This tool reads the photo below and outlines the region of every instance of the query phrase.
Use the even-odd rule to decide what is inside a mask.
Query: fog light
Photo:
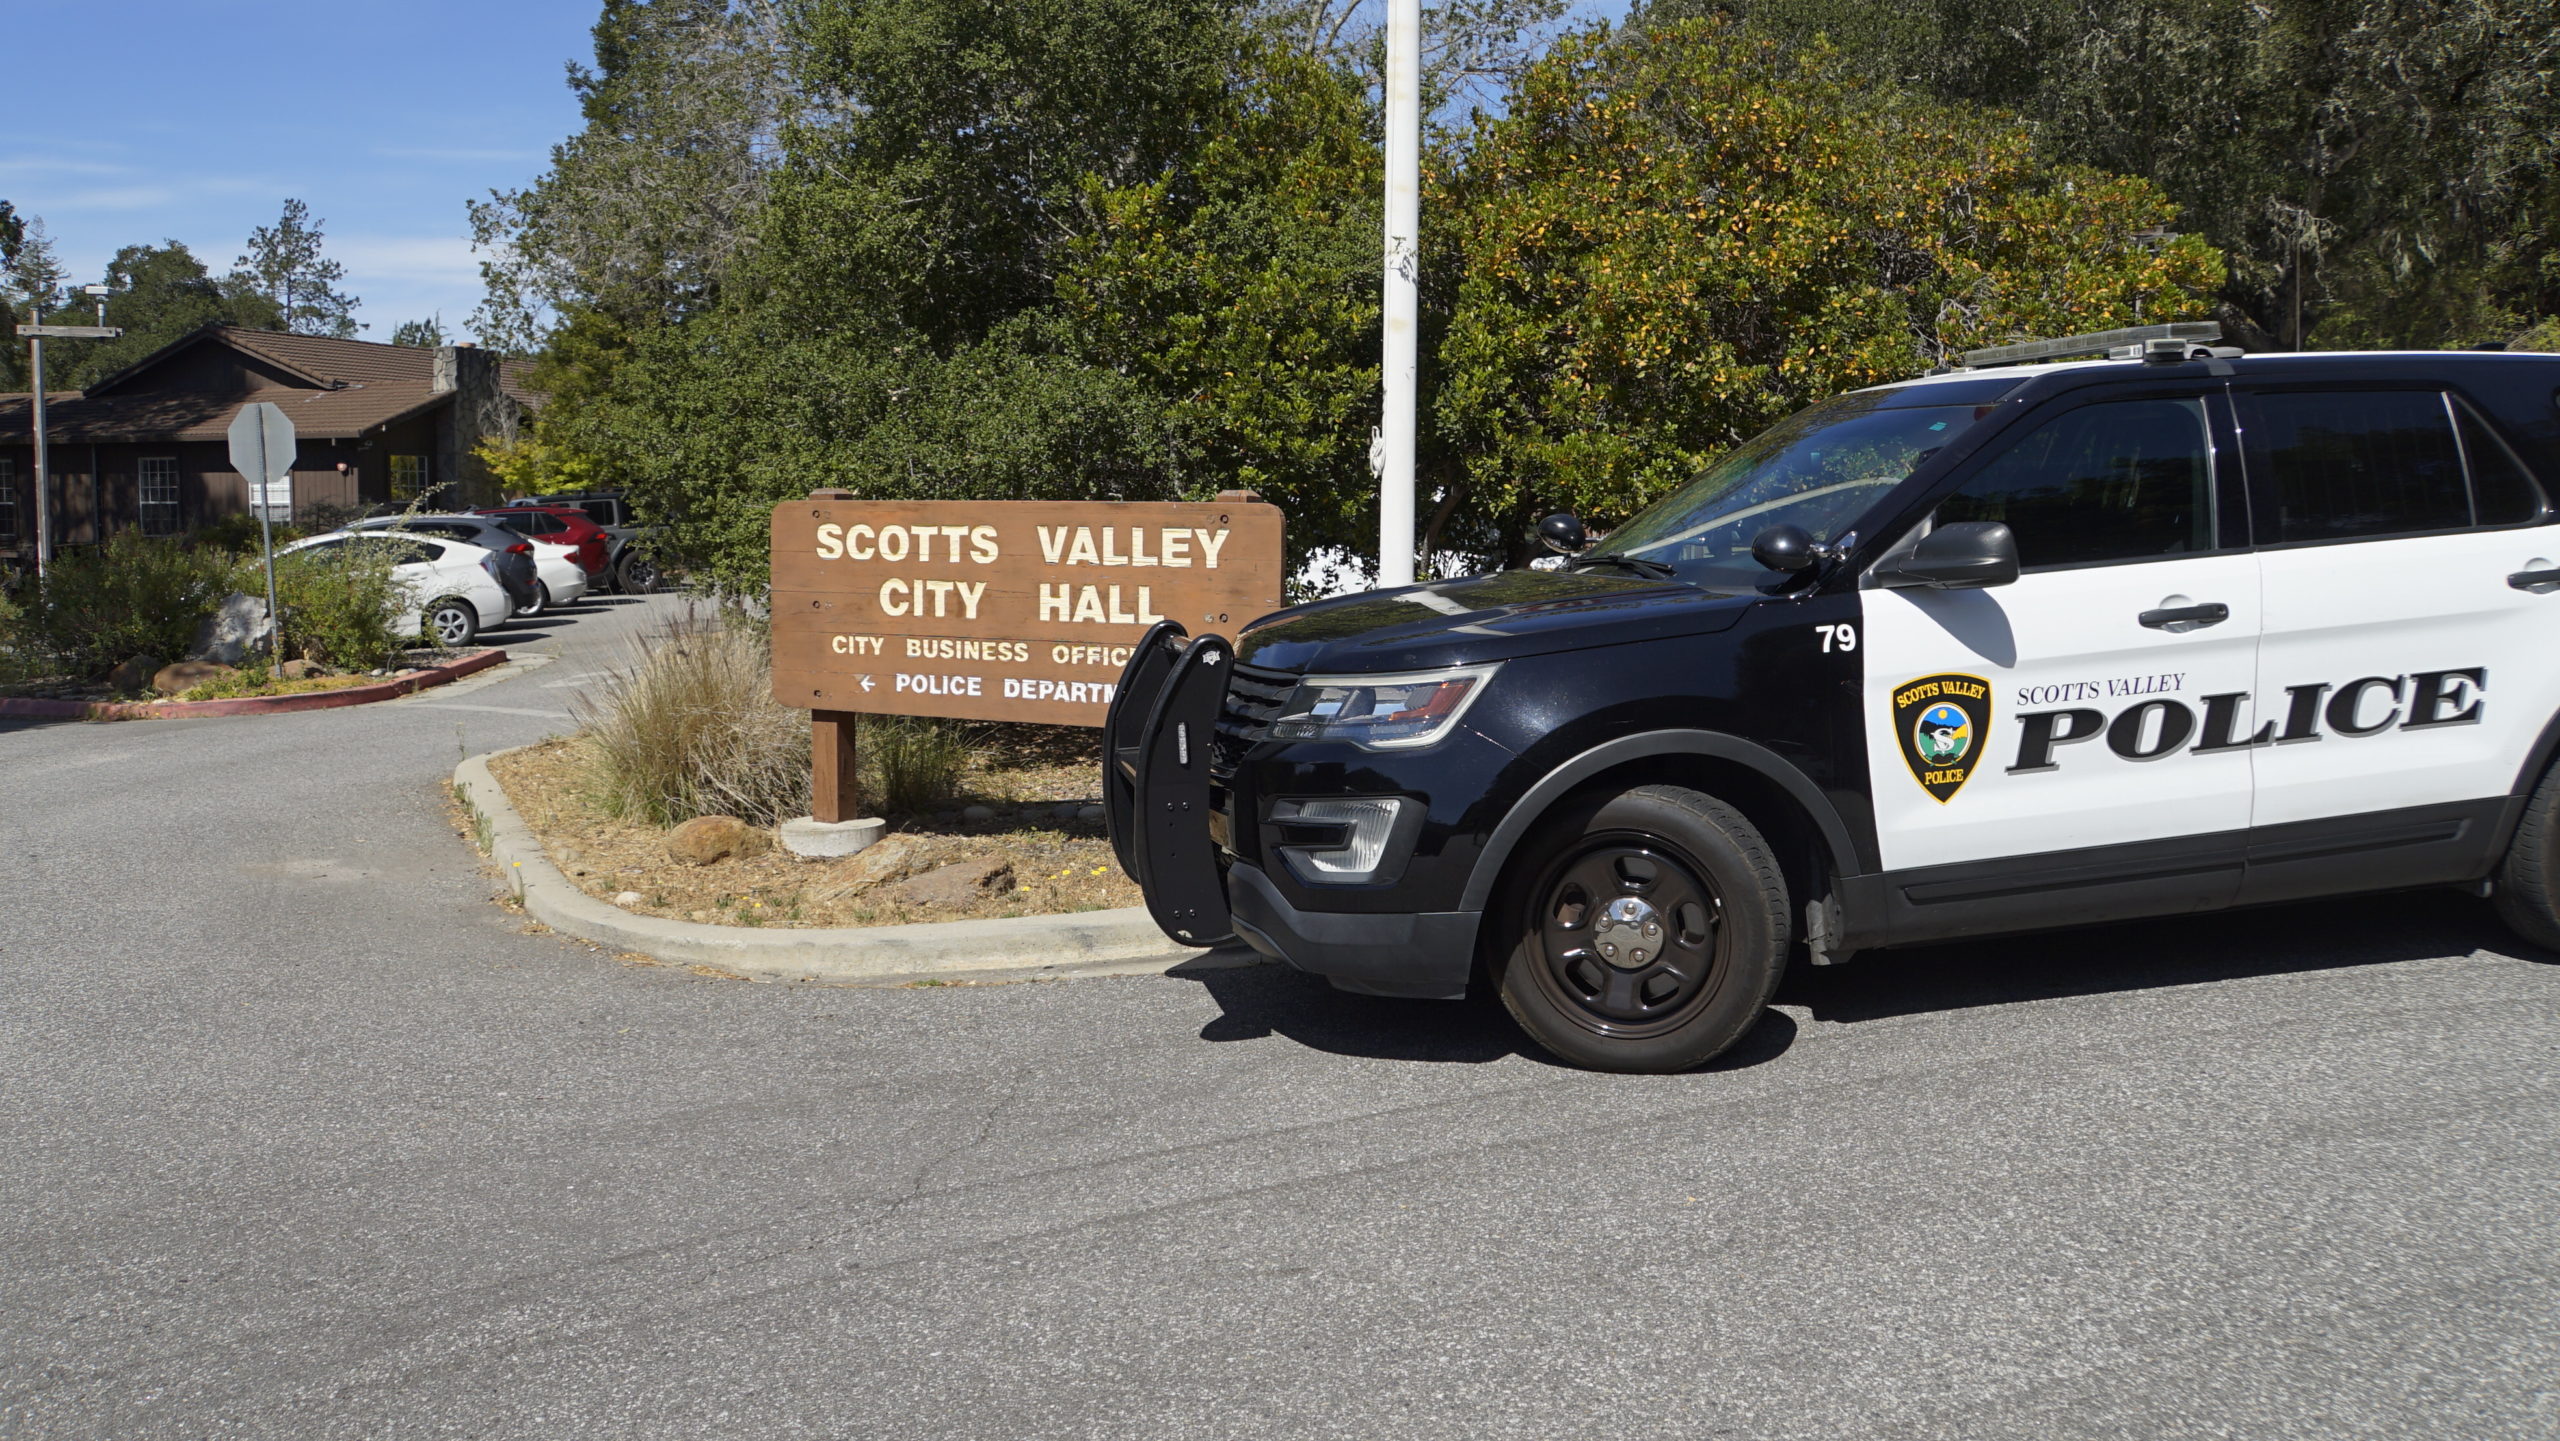
[[[1420,803],[1405,797],[1362,797],[1279,801],[1270,816],[1278,835],[1277,847],[1301,882],[1309,884],[1364,884],[1390,879],[1400,872],[1422,814]]]

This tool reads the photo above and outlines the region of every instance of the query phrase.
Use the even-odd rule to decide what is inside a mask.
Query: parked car
[[[501,625],[512,615],[512,602],[499,580],[499,553],[465,542],[376,529],[342,531],[294,543],[278,552],[279,556],[344,554],[351,545],[392,547],[394,578],[416,609],[403,630],[414,630],[447,649],[471,646],[483,630]]]
[[[529,540],[486,517],[468,514],[388,514],[353,521],[341,528],[347,531],[378,532],[395,531],[459,541],[486,549],[499,557],[499,583],[507,593],[516,616],[539,615],[547,605],[542,590],[541,556]]]
[[[653,593],[663,581],[662,571],[648,552],[646,540],[655,530],[639,521],[623,491],[602,489],[565,493],[515,502],[516,507],[576,508],[605,530],[609,541],[608,562],[616,587],[627,594]]]
[[[536,542],[540,547],[561,549],[573,555],[588,575],[590,587],[604,584],[610,573],[609,539],[604,531],[582,512],[571,507],[511,506],[475,512]]]

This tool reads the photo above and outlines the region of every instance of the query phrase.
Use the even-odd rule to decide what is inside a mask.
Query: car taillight
[[[513,554],[528,555],[533,553],[533,547],[529,542],[523,541],[518,542],[506,548],[506,553]]]
[[[499,579],[499,572],[497,566],[497,557],[493,554],[484,554],[479,566],[494,580]]]

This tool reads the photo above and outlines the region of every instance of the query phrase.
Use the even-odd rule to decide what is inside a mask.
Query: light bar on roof
[[[2222,332],[2218,321],[2197,321],[2154,324],[2087,334],[1976,349],[1961,353],[1959,367],[1966,370],[2105,356],[2121,351],[2138,355],[2151,340],[2209,343],[2221,340]]]

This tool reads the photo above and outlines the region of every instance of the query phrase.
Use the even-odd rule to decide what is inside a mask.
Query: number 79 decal
[[[1857,649],[1858,638],[1855,626],[1849,623],[1815,625],[1814,629],[1821,638],[1821,653],[1844,652],[1853,652]]]

